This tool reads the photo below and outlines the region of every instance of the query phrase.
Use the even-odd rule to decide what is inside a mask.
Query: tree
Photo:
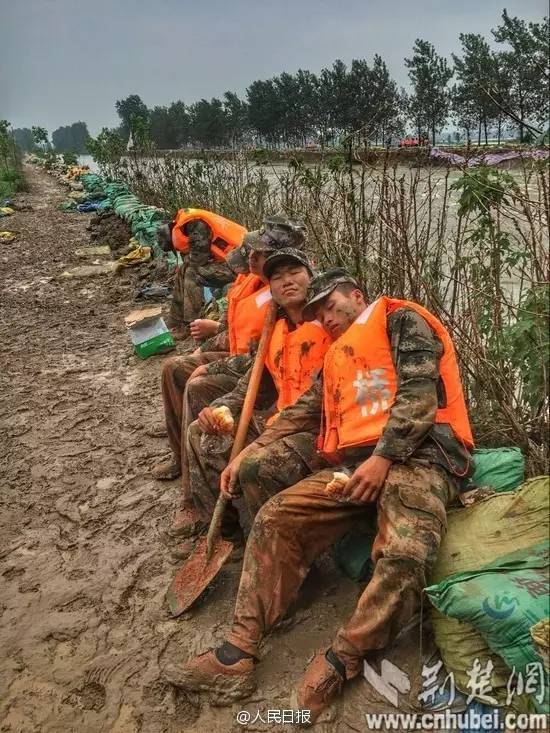
[[[49,147],[48,133],[46,129],[42,127],[36,126],[32,126],[32,135],[35,145],[44,149]]]
[[[57,152],[67,152],[84,153],[87,147],[87,143],[90,136],[89,135],[86,123],[82,122],[76,122],[71,125],[57,128],[52,134],[52,142],[54,147]]]
[[[248,106],[246,102],[242,100],[233,92],[227,91],[224,95],[223,105],[228,136],[233,147],[242,143],[245,134],[248,128]]]
[[[115,105],[116,110],[121,120],[121,131],[124,138],[128,139],[132,130],[132,119],[136,119],[149,120],[149,114],[148,108],[138,95],[132,94],[125,98],[116,102]]]
[[[511,18],[505,9],[502,15],[502,24],[493,32],[496,42],[508,44],[511,50],[503,51],[499,56],[509,82],[509,97],[503,104],[499,103],[502,112],[512,119],[519,127],[520,141],[523,141],[527,130],[542,131],[529,124],[531,120],[540,125],[547,125],[549,115],[548,86],[550,75],[548,47],[550,42],[548,18],[544,18],[542,23],[528,23],[516,17]],[[492,87],[488,91],[494,99],[496,90]]]
[[[453,53],[453,58],[455,65],[455,73],[458,83],[454,88],[454,93],[458,95],[460,107],[470,115],[472,110],[476,112],[478,124],[478,146],[481,142],[481,132],[483,127],[485,145],[488,141],[488,127],[491,121],[497,119],[499,111],[487,90],[494,86],[497,75],[497,62],[487,42],[480,34],[460,34],[463,56],[459,57]]]
[[[280,141],[280,120],[283,113],[281,100],[273,79],[264,81],[254,81],[247,89],[247,95],[249,123],[263,141],[273,145]]]
[[[210,101],[203,99],[195,103],[190,107],[191,137],[205,146],[220,146],[226,143],[228,139],[228,128],[223,105],[220,99],[214,98]]]
[[[391,78],[386,64],[379,55],[375,55],[369,78],[369,96],[372,107],[371,124],[371,136],[378,145],[379,138],[384,146],[389,138],[402,132],[403,124],[401,117],[401,97],[396,84]]]
[[[450,98],[447,86],[453,72],[448,67],[446,59],[437,54],[433,45],[421,39],[417,39],[413,47],[413,57],[405,60],[405,64],[409,71],[409,76],[414,90],[409,98],[409,113],[414,121],[420,140],[424,130],[430,130],[433,144],[435,144],[436,133],[444,124],[447,118],[450,104]]]
[[[29,151],[33,150],[35,145],[33,139],[32,130],[28,128],[16,128],[11,131],[11,134],[14,139],[16,143],[21,149],[25,151]]]

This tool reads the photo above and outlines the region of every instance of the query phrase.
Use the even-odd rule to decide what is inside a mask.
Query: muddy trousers
[[[237,377],[224,374],[199,376],[188,384],[189,377],[198,366],[216,361],[227,356],[226,352],[205,352],[197,356],[177,356],[166,359],[163,365],[161,381],[165,418],[168,437],[175,461],[180,463],[182,470],[182,476],[186,477],[187,461],[185,453],[187,428],[197,416],[199,412],[213,400],[231,391],[237,383]]]
[[[345,665],[348,679],[355,676],[361,671],[362,658],[368,651],[385,648],[418,610],[428,568],[435,560],[446,521],[446,507],[456,493],[455,483],[442,471],[428,464],[411,462],[392,465],[376,506],[361,506],[339,501],[324,494],[325,485],[332,479],[332,470],[320,471],[271,498],[257,514],[247,544],[232,628],[227,641],[258,658],[260,641],[283,616],[296,597],[312,563],[340,537],[376,512],[377,532],[372,551],[374,573],[359,600],[353,615],[339,630],[331,646]]]
[[[200,317],[204,302],[203,286],[197,282],[196,274],[190,266],[188,262],[184,261],[183,265],[179,266],[174,277],[172,292],[172,296],[169,313],[167,319],[167,325],[172,329],[177,328],[182,329],[187,328],[192,321]]]
[[[249,454],[242,462],[239,477],[239,483],[252,519],[266,500],[282,490],[299,481],[319,467],[322,459],[317,456],[315,449],[315,436],[309,433],[300,433],[280,440],[270,445],[268,449],[260,449]],[[222,436],[203,435],[197,423],[193,422],[188,432],[187,454],[189,465],[189,494],[202,521],[206,523],[210,521],[219,493],[220,474],[227,465],[233,443]],[[223,536],[229,538],[239,532],[239,511],[231,504],[227,504],[221,529]],[[263,431],[265,420],[256,414],[252,418],[245,444],[249,444]]]

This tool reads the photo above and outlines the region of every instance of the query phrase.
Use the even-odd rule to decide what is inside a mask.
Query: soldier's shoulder
[[[424,345],[428,342],[434,343],[436,336],[429,324],[417,311],[410,307],[406,306],[402,306],[394,311],[387,318],[388,330],[390,337],[399,339],[403,346],[413,348],[417,344]]]

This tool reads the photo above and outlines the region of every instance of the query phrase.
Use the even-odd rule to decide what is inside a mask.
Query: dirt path
[[[67,267],[83,263],[74,251],[88,244],[87,215],[61,213],[55,209],[67,192],[45,173],[29,168],[30,193],[22,197],[34,208],[3,220],[4,228],[20,232],[15,245],[0,245],[1,427],[0,558],[0,731],[150,733],[244,730],[234,721],[237,710],[288,709],[288,697],[312,650],[327,642],[353,606],[360,589],[329,569],[317,577],[314,606],[297,614],[267,645],[268,660],[259,669],[260,689],[252,702],[227,709],[211,708],[206,701],[179,694],[162,682],[160,671],[165,659],[185,659],[222,639],[231,615],[240,566],[228,566],[203,606],[176,621],[169,618],[163,596],[174,569],[169,560],[170,542],[165,535],[176,496],[176,485],[151,481],[147,471],[157,456],[166,452],[164,441],[146,437],[142,428],[160,417],[159,356],[142,362],[132,354],[122,317],[135,305],[133,275],[76,280],[58,278]],[[366,682],[346,699],[344,712],[324,727],[326,731],[360,730]],[[245,730],[283,730],[286,726],[254,724]]]

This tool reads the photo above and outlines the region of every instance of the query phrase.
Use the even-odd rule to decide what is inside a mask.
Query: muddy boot
[[[152,474],[155,479],[164,481],[173,480],[181,476],[181,466],[172,457],[171,459],[161,462],[155,465],[152,470]]]
[[[145,434],[150,437],[158,438],[167,436],[167,430],[165,421],[162,421],[145,429]]]
[[[346,678],[345,666],[334,654],[330,648],[327,652],[321,651],[317,652],[307,668],[303,678],[297,689],[291,697],[291,704],[294,709],[305,711],[309,711],[309,720],[303,720],[301,727],[307,727],[314,724],[319,717],[332,703],[341,692]]]
[[[185,538],[194,537],[206,531],[208,527],[207,523],[201,520],[193,504],[182,502],[175,512],[172,524],[167,532],[169,536],[177,538]]]
[[[167,665],[164,670],[164,677],[167,681],[175,686],[188,691],[209,693],[214,705],[228,706],[233,702],[248,697],[255,691],[257,684],[255,675],[253,658],[242,659],[230,665],[223,664],[218,660],[214,651],[209,651],[193,659],[185,665]]]

